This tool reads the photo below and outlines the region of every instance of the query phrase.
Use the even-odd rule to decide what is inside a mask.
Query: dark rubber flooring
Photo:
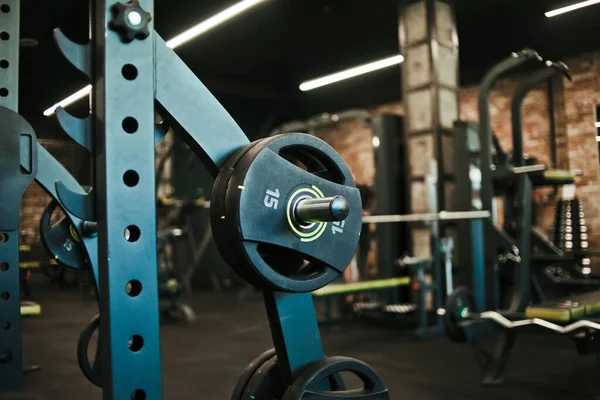
[[[559,399],[570,400],[591,399],[600,392],[600,370],[595,365],[593,357],[578,356],[571,342],[563,338],[552,336],[522,336],[510,364],[506,384],[499,388],[482,388],[479,383],[481,375],[470,347],[451,343],[444,337],[417,341],[409,338],[400,331],[382,327],[346,325],[321,329],[327,355],[344,355],[358,358],[374,366],[386,384],[393,400],[474,399]],[[193,325],[165,324],[161,327],[164,399],[201,399],[228,400],[239,375],[251,359],[272,345],[262,303],[256,300],[239,301],[234,293],[202,293],[193,295],[190,300],[200,318]],[[76,290],[62,290],[44,288],[36,290],[37,299],[43,306],[43,316],[24,320],[24,348],[33,362],[42,364],[42,370],[26,376],[26,388],[30,393],[40,395],[50,400],[90,400],[101,399],[101,392],[81,375],[75,358],[75,346],[79,334],[96,310],[95,303]]]

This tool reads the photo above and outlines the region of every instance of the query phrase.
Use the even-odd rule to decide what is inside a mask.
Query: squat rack
[[[82,130],[65,129],[75,142],[94,142],[95,179],[94,193],[85,196],[65,194],[75,199],[67,203],[80,205],[82,209],[95,210],[98,240],[101,330],[102,343],[101,352],[104,398],[160,399],[162,390],[160,372],[158,316],[158,302],[155,247],[154,106],[175,132],[183,134],[183,139],[214,176],[232,153],[250,142],[235,122],[191,71],[152,29],[153,0],[132,1],[126,4],[104,0],[92,0],[91,22],[93,35],[89,44],[81,46],[71,42],[57,30],[56,37],[62,52],[73,65],[89,77],[93,87],[90,119],[79,120],[62,110],[56,110],[62,125]],[[290,294],[265,290],[265,301],[283,378],[288,385],[299,369],[324,357],[310,293]],[[302,340],[303,346],[292,346]]]
[[[154,0],[132,0],[125,3],[115,0],[90,0],[90,42],[83,45],[72,42],[59,30],[55,30],[55,41],[68,61],[87,76],[92,87],[91,114],[85,119],[76,118],[59,107],[56,112],[60,124],[71,139],[93,154],[95,178],[93,191],[88,192],[55,171],[54,186],[47,183],[51,168],[44,172],[45,189],[58,198],[79,235],[96,238],[97,244],[88,255],[92,264],[97,253],[97,275],[99,294],[102,380],[103,399],[161,399],[162,393],[158,315],[158,286],[156,264],[156,213],[154,163],[154,146],[161,133],[155,126],[155,107],[168,126],[172,126],[215,177],[235,152],[249,148],[249,140],[233,119],[191,71],[153,30]],[[319,227],[321,236],[327,226],[326,221],[332,221],[329,246],[342,246],[341,257],[325,255],[322,264],[333,268],[307,280],[286,277],[266,268],[259,273],[270,274],[281,282],[262,285],[282,385],[292,397],[314,389],[311,382],[333,389],[338,386],[318,379],[321,373],[355,372],[365,384],[364,390],[388,400],[387,391],[372,369],[360,361],[342,357],[325,359],[310,291],[341,273],[349,261],[360,225],[360,198],[349,171],[337,153],[323,142],[306,135],[285,135],[264,141],[264,146],[272,146],[266,157],[276,157],[277,146],[311,148],[325,158],[321,166],[334,171],[338,179],[330,181],[301,170],[292,170],[293,182],[328,184],[324,192],[341,193],[352,201],[352,208],[343,196],[312,198],[321,205],[315,212],[305,211],[306,221],[325,219]],[[1,160],[12,168],[0,168],[0,212],[12,216],[13,220],[1,219],[0,233],[18,230],[19,195],[34,178],[39,146],[32,128],[13,110],[0,107],[0,112],[8,115],[0,126]],[[329,216],[334,201],[342,200],[345,215],[339,219],[314,214],[326,209]],[[20,329],[10,329],[14,341],[2,340],[1,345],[7,343],[20,354]],[[17,303],[9,316],[19,322],[17,295],[0,303],[0,307]],[[216,216],[236,225],[236,213],[223,207],[223,213]],[[0,284],[12,284],[5,289],[18,294],[18,280],[1,279]],[[13,364],[12,369],[18,382],[7,390],[19,392],[21,370]],[[289,204],[270,221],[287,223],[282,216],[291,209]],[[18,256],[16,245],[12,253],[0,246],[0,257]],[[243,182],[247,178],[242,173],[230,176]],[[262,203],[262,194],[259,190],[252,199]],[[260,191],[271,182],[260,178]],[[281,156],[279,162],[290,168],[290,163]],[[287,228],[295,244],[299,239]],[[261,240],[240,238],[257,244]],[[310,250],[321,256],[314,245]]]

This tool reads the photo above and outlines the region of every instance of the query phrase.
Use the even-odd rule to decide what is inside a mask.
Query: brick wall
[[[313,132],[316,136],[331,144],[342,157],[349,166],[353,174],[357,184],[374,185],[375,168],[374,154],[372,150],[372,132],[364,118],[355,118],[322,128],[317,128]],[[401,103],[388,103],[366,110],[368,115],[388,114],[403,115],[403,108]]]
[[[51,199],[42,188],[35,182],[29,186],[25,192],[22,200],[20,213],[21,217],[20,231],[25,234],[24,241],[30,244],[39,240],[39,224],[41,216],[45,208]],[[81,171],[83,159],[77,155],[82,155],[83,150],[73,143],[68,141],[39,139],[39,142],[62,164],[71,171]],[[82,177],[75,175],[80,179]]]
[[[585,174],[577,179],[577,195],[583,199],[586,218],[590,233],[590,249],[600,249],[600,199],[598,147],[595,140],[595,105],[600,103],[600,52],[564,60],[569,65],[573,79],[573,83],[558,77],[554,83],[555,126],[557,138],[557,153],[558,169],[581,169]],[[353,120],[315,131],[316,135],[329,142],[344,158],[360,183],[372,183],[375,171],[371,143],[371,133],[362,120]],[[545,85],[541,85],[526,97],[523,104],[524,151],[531,156],[535,156],[540,163],[550,164],[548,102]],[[508,78],[498,82],[492,94],[490,110],[492,126],[506,152],[512,150],[510,98],[517,84],[517,78]],[[562,193],[554,193],[552,189],[537,189],[534,196],[538,225],[544,230],[549,232],[554,214],[554,205]],[[477,97],[478,86],[463,87],[460,92],[461,120],[478,121]],[[375,107],[369,110],[373,114],[388,112],[403,115],[402,103],[393,103]]]
[[[600,199],[598,146],[595,139],[597,130],[594,125],[596,121],[595,105],[600,103],[600,54],[599,52],[567,61],[573,77],[573,82],[565,82],[565,114],[568,143],[568,157],[571,169],[583,169],[584,175],[578,179],[577,186],[578,195],[583,199],[588,227],[591,233],[590,238],[590,249],[600,249]]]
[[[21,204],[21,220],[20,231],[25,234],[25,243],[32,243],[39,240],[39,224],[42,213],[51,199],[38,184],[34,183],[27,188],[24,194]],[[39,139],[40,143],[84,185],[88,178],[85,166],[89,161],[86,159],[82,158],[83,150],[72,142],[65,140],[49,140]],[[170,177],[170,159],[166,162],[164,174],[158,187],[159,195],[167,195],[173,192],[169,181]],[[171,132],[165,138],[156,148],[157,158],[157,163],[167,151],[173,139]]]

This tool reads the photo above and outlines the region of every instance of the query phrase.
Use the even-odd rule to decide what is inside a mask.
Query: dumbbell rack
[[[575,198],[571,200],[559,200],[556,207],[553,234],[552,238],[555,246],[566,252],[572,252],[579,253],[587,251],[588,243],[587,227],[585,221],[583,210],[583,205],[580,199]]]

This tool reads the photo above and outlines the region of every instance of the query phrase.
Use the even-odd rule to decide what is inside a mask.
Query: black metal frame
[[[483,227],[485,222],[481,220],[473,220],[468,222],[459,223],[457,227],[456,260],[456,268],[459,274],[455,278],[455,286],[465,285],[472,288],[476,309],[481,312],[484,308],[486,299],[486,266],[484,258]],[[474,183],[471,177],[471,170],[473,161],[478,159],[480,150],[478,131],[478,124],[472,122],[456,121],[454,125],[454,161],[456,178],[456,188],[455,205],[457,210],[479,211],[483,208],[473,202],[478,197],[474,191]]]
[[[92,100],[92,114],[95,131],[95,182],[99,264],[101,353],[104,399],[128,398],[137,399],[159,398],[162,391],[159,334],[158,284],[156,266],[156,211],[154,166],[154,64],[152,36],[125,44],[118,34],[110,29],[115,1],[95,0],[91,9],[92,14],[94,85]],[[152,15],[154,10],[154,0],[141,0],[140,6]],[[134,80],[126,77],[126,68],[136,71]],[[149,21],[149,31],[153,29],[153,21]]]
[[[492,162],[492,147],[494,143],[490,117],[489,104],[490,94],[495,84],[500,77],[532,60],[542,61],[541,57],[534,51],[529,48],[518,53],[514,53],[509,57],[496,64],[484,77],[480,86],[478,101],[479,119],[479,149],[480,169],[482,178],[481,187],[481,194],[482,210],[493,210],[493,203],[494,193],[493,182],[499,175],[508,173],[504,168],[498,168]],[[497,256],[499,248],[511,249],[513,243],[506,243],[504,235],[500,233],[491,219],[483,222],[484,265],[489,266],[496,272],[499,268]],[[489,285],[498,280],[485,278],[485,272],[479,276],[488,294],[479,306],[483,310],[488,309],[487,304],[497,305],[497,289]]]
[[[493,271],[496,275],[487,286],[493,288],[492,307],[483,307],[475,300],[478,312],[490,309],[502,309],[501,314],[508,316],[524,316],[526,308],[531,300],[531,289],[537,285],[532,275],[532,242],[557,256],[556,249],[532,227],[532,199],[533,183],[528,173],[516,173],[512,166],[500,161],[493,166],[491,149],[494,144],[489,115],[489,95],[494,83],[500,76],[532,59],[542,60],[533,50],[527,50],[502,61],[488,72],[481,86],[479,98],[479,108],[480,122],[479,126],[460,122],[455,125],[460,146],[457,161],[466,172],[473,150],[469,146],[473,142],[468,136],[469,127],[473,130],[479,129],[479,143],[475,145],[475,153],[479,152],[480,167],[482,174],[482,204],[484,209],[491,209],[494,195],[503,195],[505,207],[503,228],[499,229],[494,226],[492,221],[488,221],[483,237],[486,259],[483,265],[494,265]],[[486,336],[495,331],[499,336],[491,353],[484,353],[482,365],[484,374],[483,385],[500,385],[503,381],[507,363],[517,338],[517,330],[504,329],[493,321],[475,318],[466,320],[459,323],[463,329],[467,340],[476,345],[481,337]],[[568,75],[566,67],[561,63],[545,62],[543,69],[530,75],[521,82],[514,93],[512,101],[512,116],[513,158],[515,167],[524,167],[524,162],[521,111],[523,99],[537,84],[559,74]],[[499,296],[499,273],[512,273],[512,286],[504,296]],[[499,255],[511,269],[500,271]],[[465,202],[471,200],[469,191]],[[470,189],[470,182],[462,183]],[[464,157],[462,164],[459,157]]]
[[[562,63],[547,62],[544,68],[528,76],[520,82],[511,99],[511,116],[512,130],[513,152],[513,162],[515,167],[525,166],[523,146],[523,137],[522,108],[523,102],[528,93],[536,87],[540,83],[544,81],[550,82],[553,77],[563,75],[570,79],[566,65]],[[555,140],[551,140],[551,157],[554,168],[556,161],[556,153]],[[550,116],[550,120],[554,121],[553,112]],[[551,135],[556,135],[552,128]],[[552,121],[551,126],[555,125]]]

